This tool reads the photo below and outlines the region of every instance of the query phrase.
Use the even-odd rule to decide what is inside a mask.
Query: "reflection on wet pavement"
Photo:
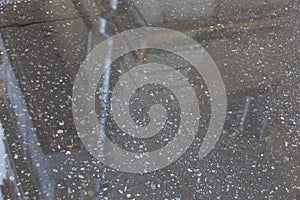
[[[298,0],[273,0],[259,1],[225,0],[151,1],[139,0],[126,1],[108,0],[104,1],[92,0],[10,1],[0,0],[0,37],[1,121],[4,131],[4,137],[5,156],[6,170],[0,170],[2,199],[215,199],[300,199],[300,132],[299,115],[300,87],[299,83],[300,73],[300,36],[299,31],[300,4]],[[89,153],[78,137],[72,114],[72,88],[81,63],[89,52],[102,41],[117,33],[130,29],[147,26],[164,27],[180,31],[190,36],[203,46],[215,62],[222,76],[226,89],[228,101],[226,120],[222,134],[215,147],[204,159],[199,159],[198,154],[207,126],[211,107],[203,78],[184,60],[169,52],[152,49],[143,49],[127,53],[114,62],[99,83],[99,92],[95,95],[100,98],[95,102],[103,132],[115,143],[127,150],[132,147],[121,137],[116,137],[116,128],[106,114],[113,88],[122,75],[136,65],[148,63],[158,63],[171,66],[189,79],[195,90],[203,107],[203,121],[195,140],[183,156],[167,167],[153,172],[141,174],[133,174],[117,171],[104,165]]]

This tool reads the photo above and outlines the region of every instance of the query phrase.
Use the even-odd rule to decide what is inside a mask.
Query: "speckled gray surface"
[[[300,199],[300,48],[300,2],[296,0],[269,0],[260,2],[237,0],[208,0],[144,1],[118,1],[118,10],[110,10],[110,1],[53,0],[49,1],[25,0],[18,3],[0,4],[0,27],[1,39],[4,45],[0,55],[8,55],[1,60],[1,75],[7,95],[1,96],[1,120],[6,136],[8,178],[1,187],[4,199],[155,199],[194,200],[205,199]],[[214,149],[203,160],[197,157],[204,133],[200,132],[191,146],[181,158],[164,169],[143,174],[133,174],[117,171],[104,165],[91,156],[77,136],[72,114],[72,87],[78,70],[88,51],[104,40],[107,35],[99,34],[99,16],[107,20],[107,32],[110,36],[115,33],[138,27],[153,26],[171,28],[187,34],[199,42],[207,51],[215,62],[221,74],[227,91],[228,103],[226,120],[222,134]],[[146,52],[146,63],[156,62],[173,66],[184,65],[184,61],[168,52],[152,50]],[[127,54],[122,58],[124,66],[141,62],[138,51]],[[15,87],[19,87],[24,97],[26,110],[21,109],[20,98],[13,97]],[[115,62],[111,73],[112,84],[118,80],[121,67]],[[17,86],[8,75],[6,59],[10,61],[10,68],[16,79]],[[26,134],[36,134],[36,141],[29,143]],[[28,127],[29,120],[33,128],[22,134],[22,126]],[[30,151],[29,145],[35,145],[40,152]],[[27,120],[19,121],[18,115],[27,116]],[[193,79],[198,75],[186,73]],[[196,86],[201,94],[203,88]],[[113,126],[108,123],[107,127],[112,130]],[[42,162],[36,162],[37,155]]]

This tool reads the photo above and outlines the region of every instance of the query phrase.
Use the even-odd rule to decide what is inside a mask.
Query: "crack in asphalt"
[[[21,24],[15,23],[8,25],[0,26],[0,31],[1,29],[12,28],[16,28],[30,26],[38,24],[42,24],[54,22],[61,22],[71,20],[76,20],[85,18],[80,16],[78,17],[72,17],[59,19],[47,20],[39,21],[35,21],[27,23]]]

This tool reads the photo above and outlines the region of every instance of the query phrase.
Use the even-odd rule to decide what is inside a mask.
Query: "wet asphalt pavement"
[[[5,83],[6,96],[1,98],[1,119],[6,135],[6,146],[12,174],[2,187],[4,199],[172,199],[176,200],[221,199],[300,199],[300,82],[300,1],[287,1],[269,0],[262,4],[250,0],[247,6],[242,0],[201,2],[189,1],[181,6],[180,0],[173,3],[153,3],[152,8],[146,1],[119,1],[117,11],[110,10],[113,5],[106,1],[32,1],[0,5],[0,28],[3,57],[1,68],[1,78]],[[116,33],[130,29],[144,26],[157,26],[175,29],[190,36],[202,45],[213,59],[221,74],[225,85],[228,102],[224,129],[214,149],[203,159],[199,158],[198,153],[207,129],[211,106],[206,94],[207,87],[200,75],[193,71],[186,61],[168,52],[150,49],[142,56],[143,50],[128,53],[113,63],[110,75],[110,94],[119,78],[133,66],[142,63],[160,63],[176,68],[193,83],[203,110],[203,121],[195,139],[188,150],[176,161],[165,168],[152,172],[141,174],[121,172],[104,165],[91,155],[78,137],[72,114],[72,91],[76,75],[88,52],[106,38]],[[130,149],[135,141],[123,142],[132,138],[116,137],[117,128],[112,119],[107,119],[106,124],[107,134],[112,141],[125,149]],[[147,125],[147,115],[132,112],[133,119],[142,118]],[[101,31],[100,15],[107,22],[105,32]],[[101,119],[101,101],[95,101],[96,108]],[[165,142],[155,143],[147,147],[153,149],[163,146]],[[146,92],[141,92],[140,99],[145,98]]]

